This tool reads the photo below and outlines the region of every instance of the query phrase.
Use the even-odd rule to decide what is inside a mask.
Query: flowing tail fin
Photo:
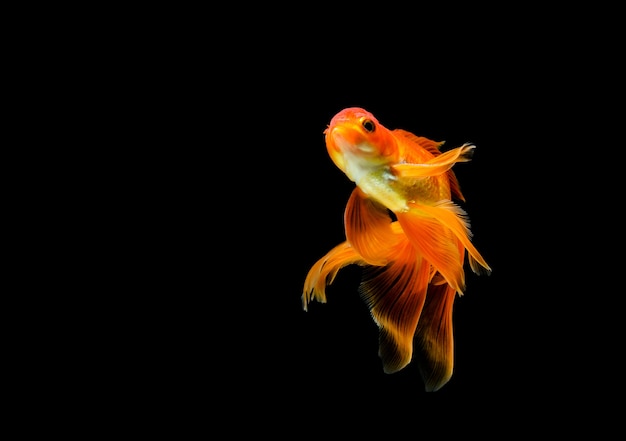
[[[336,246],[314,264],[307,275],[302,296],[304,310],[312,300],[326,303],[326,287],[332,283],[340,269],[353,263],[365,267],[359,292],[379,328],[379,352],[386,374],[402,370],[415,357],[427,391],[436,391],[448,382],[453,372],[453,337],[452,314],[455,295],[463,293],[465,281],[463,265],[466,251],[472,271],[490,273],[490,268],[471,242],[471,232],[465,211],[447,199],[431,206],[410,202],[408,212],[396,213],[397,221],[391,223],[382,207],[365,199],[361,193],[355,190],[346,209],[346,236],[350,239]]]
[[[429,287],[425,304],[415,334],[415,341],[416,361],[427,392],[438,390],[446,384],[452,376],[454,361],[454,348],[452,314],[454,301],[456,294],[455,289],[446,283],[437,285],[432,283]]]
[[[430,275],[430,265],[421,258],[411,244],[406,239],[397,245],[397,258],[385,267],[368,267],[364,273],[364,278],[359,290],[362,298],[368,307],[373,318],[379,328],[379,355],[383,364],[383,368],[386,373],[393,373],[402,369],[411,361],[413,352],[413,339],[425,299]]]

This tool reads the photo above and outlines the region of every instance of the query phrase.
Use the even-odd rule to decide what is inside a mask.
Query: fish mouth
[[[351,144],[349,138],[346,137],[346,131],[340,127],[335,126],[328,129],[326,135],[327,140],[326,145],[329,156],[338,168],[345,172],[345,161],[344,154],[351,151]]]
[[[335,126],[330,129],[329,134],[332,140],[332,143],[336,151],[353,151],[361,142],[358,132],[350,127],[342,126]]]
[[[332,140],[332,145],[336,151],[343,151],[349,149],[351,144],[350,143],[346,136],[345,130],[340,127],[335,127],[330,130],[330,136]]]

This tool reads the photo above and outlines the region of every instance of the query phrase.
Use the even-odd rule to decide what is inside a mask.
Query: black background
[[[493,24],[470,37],[461,30],[445,43],[438,37],[452,26],[428,30],[410,28],[383,41],[357,30],[349,30],[325,16],[324,26],[303,29],[286,24],[237,41],[225,34],[207,35],[204,24],[178,34],[175,45],[166,37],[131,82],[136,91],[128,114],[136,113],[140,126],[136,141],[143,147],[129,168],[142,171],[128,206],[134,253],[123,257],[137,263],[139,278],[132,286],[137,294],[124,303],[123,343],[112,364],[111,387],[125,385],[118,404],[160,415],[173,426],[203,427],[223,423],[234,433],[244,432],[249,425],[260,432],[294,434],[315,429],[323,422],[336,422],[340,430],[379,428],[420,433],[419,423],[442,430],[455,421],[476,433],[496,433],[495,420],[511,429],[534,431],[545,423],[557,429],[560,424],[554,408],[586,409],[589,403],[586,373],[597,354],[580,322],[589,303],[574,295],[579,281],[570,275],[579,269],[594,272],[578,260],[585,238],[572,239],[571,229],[581,227],[568,217],[580,182],[562,166],[571,154],[572,138],[591,142],[579,111],[588,109],[594,83],[573,95],[568,77],[583,55],[553,39],[548,45],[529,44],[525,29]],[[469,142],[477,146],[472,161],[454,167],[467,202],[461,204],[470,216],[475,244],[494,271],[490,276],[475,276],[467,268],[467,290],[454,306],[455,365],[453,377],[441,390],[427,394],[414,364],[393,375],[384,374],[378,355],[378,331],[358,293],[359,267],[344,268],[327,292],[328,304],[311,303],[308,313],[302,310],[302,288],[308,269],[329,249],[344,240],[343,211],[354,184],[329,160],[322,134],[333,115],[351,105],[368,109],[389,129],[400,128],[445,143],[444,150]]]
[[[314,420],[317,413],[339,422],[367,420],[369,414],[387,424],[397,419],[455,417],[482,403],[485,412],[516,419],[506,408],[524,400],[536,400],[536,410],[561,398],[563,380],[556,372],[564,345],[554,343],[563,336],[552,335],[552,300],[540,299],[553,292],[542,279],[543,268],[554,264],[551,246],[533,232],[533,225],[548,229],[556,219],[545,213],[535,217],[534,184],[527,185],[528,175],[542,175],[545,164],[519,174],[519,162],[531,157],[528,127],[521,127],[513,108],[528,105],[530,91],[516,85],[483,86],[478,77],[488,74],[488,67],[474,66],[469,73],[454,63],[443,72],[441,68],[388,79],[367,76],[359,67],[333,66],[321,78],[303,68],[291,77],[252,79],[252,84],[233,84],[233,101],[194,122],[193,136],[188,143],[185,136],[170,147],[178,160],[165,169],[177,168],[163,188],[169,202],[165,215],[174,222],[163,226],[174,250],[153,244],[174,268],[163,268],[155,275],[159,294],[148,303],[159,312],[146,332],[161,365],[154,395],[161,399],[187,402],[192,397],[215,405],[228,414],[250,415],[269,407],[277,415]],[[493,269],[492,276],[474,276],[468,268],[467,293],[455,301],[455,367],[452,379],[439,391],[427,394],[414,364],[393,375],[384,374],[378,355],[378,332],[357,292],[360,268],[344,268],[327,292],[328,304],[311,304],[308,312],[302,311],[301,294],[307,270],[333,246],[344,240],[343,211],[354,184],[329,160],[322,132],[334,114],[348,106],[365,107],[389,128],[402,128],[435,140],[445,140],[447,149],[472,141],[477,147],[472,161],[454,166],[467,202],[462,205],[470,216],[475,244]],[[532,418],[553,418],[537,410]],[[535,126],[543,115],[535,111]],[[193,414],[200,409],[182,407]],[[557,228],[551,240],[559,241]]]

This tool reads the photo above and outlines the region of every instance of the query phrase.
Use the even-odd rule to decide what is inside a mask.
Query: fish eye
[[[364,117],[361,121],[361,123],[364,129],[369,133],[370,133],[374,132],[376,127],[373,121],[369,119],[365,118]]]

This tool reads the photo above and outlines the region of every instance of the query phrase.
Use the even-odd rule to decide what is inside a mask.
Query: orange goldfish
[[[437,391],[450,380],[453,370],[453,340],[452,311],[455,297],[463,295],[465,284],[464,262],[466,254],[470,268],[477,274],[490,273],[491,269],[472,243],[468,215],[452,198],[466,202],[451,166],[457,163],[470,161],[475,146],[468,143],[443,153],[440,149],[444,142],[436,142],[401,129],[391,130],[380,124],[373,114],[361,108],[351,107],[337,113],[323,132],[328,153],[333,162],[356,185],[349,198],[344,213],[345,241],[332,249],[314,264],[306,276],[302,297],[304,311],[312,300],[326,303],[326,287],[332,283],[341,268],[353,264],[364,267],[363,278],[358,290],[379,329],[379,353],[385,373],[395,373],[411,363],[415,349],[417,365],[427,391]]]

